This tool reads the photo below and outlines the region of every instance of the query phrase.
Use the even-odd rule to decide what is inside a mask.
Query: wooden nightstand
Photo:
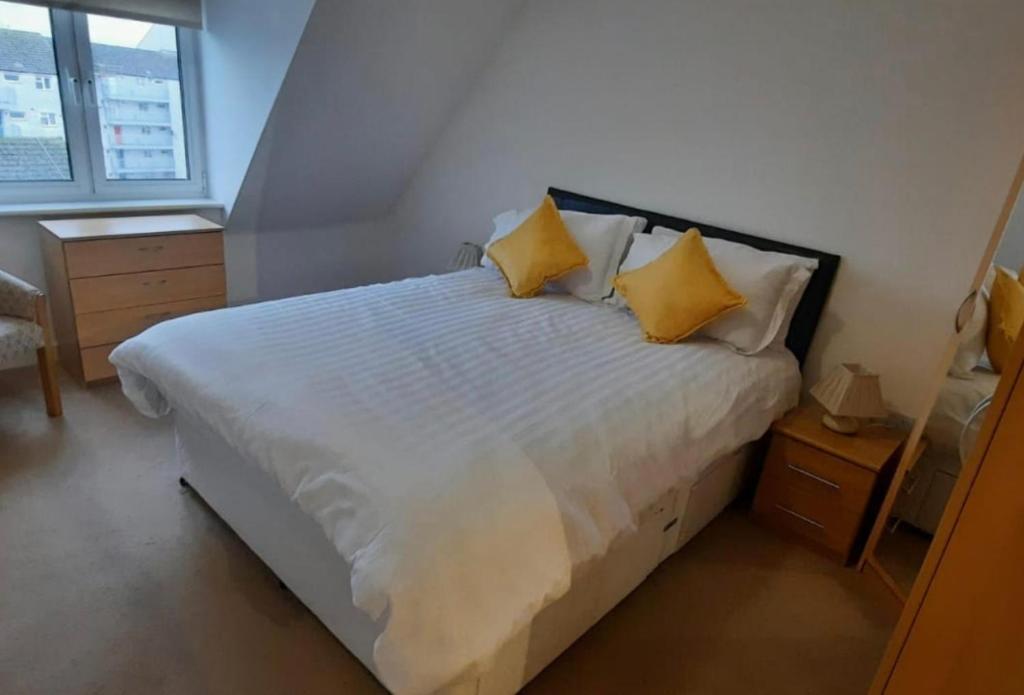
[[[754,518],[786,535],[798,538],[844,563],[850,561],[862,545],[907,438],[905,433],[878,425],[864,426],[858,434],[851,436],[834,433],[821,424],[822,409],[809,405],[796,408],[773,425],[771,443],[753,505]]]

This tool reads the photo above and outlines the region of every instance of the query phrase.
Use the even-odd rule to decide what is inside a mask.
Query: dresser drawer
[[[116,369],[109,361],[109,355],[116,348],[118,344],[110,344],[81,350],[81,358],[84,381],[90,382],[117,377]]]
[[[70,278],[90,277],[157,270],[224,264],[222,232],[192,234],[143,236],[128,238],[70,242],[64,245],[67,273]]]
[[[225,296],[216,296],[169,303],[81,314],[76,317],[77,328],[80,346],[84,348],[120,342],[139,333],[152,326],[163,321],[193,313],[226,307]]]
[[[778,434],[773,440],[754,502],[754,513],[772,525],[808,539],[845,560],[857,536],[876,481],[875,474],[851,463]]]
[[[224,267],[217,265],[181,269],[77,279],[71,280],[71,293],[76,315],[94,312],[175,302],[190,299],[221,296],[226,294]]]

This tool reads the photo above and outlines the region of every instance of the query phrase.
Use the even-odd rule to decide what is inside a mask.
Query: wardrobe
[[[975,693],[994,695],[1024,693],[1024,370],[1024,334],[1018,339],[970,459],[968,459],[875,677],[871,692],[880,695],[961,695]]]

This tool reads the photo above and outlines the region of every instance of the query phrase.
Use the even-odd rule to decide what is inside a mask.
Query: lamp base
[[[859,431],[860,425],[860,420],[854,417],[834,416],[826,412],[822,419],[823,425],[827,428],[835,432],[846,435],[854,435]]]

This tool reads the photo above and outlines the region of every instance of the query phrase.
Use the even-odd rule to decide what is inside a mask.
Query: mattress
[[[785,350],[746,357],[709,340],[669,346],[644,343],[634,319],[624,312],[558,294],[529,300],[510,299],[497,272],[481,269],[210,312],[161,324],[123,344],[111,355],[127,395],[144,412],[155,417],[175,410],[205,424],[246,461],[264,469],[303,513],[313,518],[351,569],[353,603],[381,626],[372,655],[382,681],[395,692],[429,692],[474,667],[485,670],[494,653],[546,606],[568,591],[573,567],[603,555],[616,539],[635,530],[640,514],[681,480],[695,480],[711,461],[762,435],[771,422],[796,403],[800,381],[796,360]]]
[[[541,671],[646,578],[664,559],[687,543],[734,499],[746,479],[754,444],[750,444],[705,466],[698,480],[682,482],[641,514],[636,530],[617,538],[607,553],[593,561],[574,565],[570,590],[537,613],[525,626],[502,644],[486,670],[463,673],[439,690],[438,695],[512,695]],[[370,672],[379,677],[372,650],[381,627],[353,605],[351,591],[343,580],[352,570],[314,521],[283,495],[279,487],[265,472],[245,461],[208,427],[179,412],[174,417],[182,478],[238,535]]]

